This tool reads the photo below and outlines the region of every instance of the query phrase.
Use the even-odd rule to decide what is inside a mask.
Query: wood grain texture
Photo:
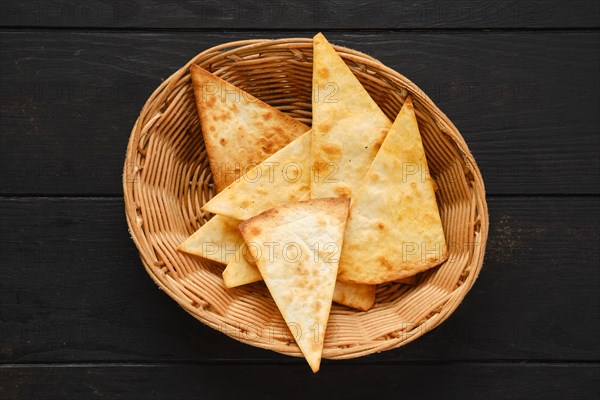
[[[251,1],[187,0],[167,3],[157,0],[141,1],[95,0],[81,1],[69,0],[42,2],[31,0],[5,0],[1,6],[0,24],[7,26],[46,27],[81,27],[201,29],[215,28],[223,29],[369,29],[520,28],[553,28],[598,27],[598,3],[591,0],[576,0],[567,2],[540,0],[520,0],[480,1],[460,0],[449,3],[439,0],[410,0],[396,1],[362,0],[347,2],[340,0],[281,0]]]
[[[5,363],[52,362],[252,362],[258,360],[304,365],[304,361],[244,345],[204,326],[182,310],[165,294],[159,291],[146,273],[127,234],[122,199],[28,198],[0,199],[0,310],[1,330],[0,361]],[[438,328],[408,346],[348,362],[375,364],[394,361],[455,360],[598,360],[600,353],[597,338],[600,334],[600,323],[596,317],[600,311],[600,295],[597,289],[600,273],[597,267],[600,260],[600,205],[596,198],[544,198],[490,198],[491,227],[487,253],[481,276],[463,303],[450,318]]]
[[[282,366],[272,365],[214,365],[76,366],[34,366],[0,369],[7,382],[3,390],[5,398],[16,399],[110,399],[145,400],[149,398],[174,400],[195,398],[218,399],[258,398],[263,399],[315,399],[330,398],[359,399],[372,398],[373,394],[384,397],[394,397],[400,393],[421,399],[558,399],[594,399],[600,394],[597,384],[600,375],[600,367],[596,364],[545,365],[541,364],[478,364],[402,365],[351,366],[340,363],[330,363],[326,361],[318,375],[312,375],[305,365]]]
[[[488,194],[600,193],[600,137],[597,133],[599,123],[600,55],[597,50],[599,32],[498,33],[474,32],[452,33],[328,33],[332,42],[369,53],[416,82],[447,114],[463,134],[481,168]],[[0,40],[3,51],[1,63],[2,133],[0,137],[0,194],[81,194],[120,195],[122,163],[130,130],[145,100],[160,82],[200,51],[219,43],[246,38],[309,35],[304,32],[149,33],[4,32]]]

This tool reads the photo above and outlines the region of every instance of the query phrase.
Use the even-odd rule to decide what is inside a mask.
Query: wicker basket
[[[263,282],[226,290],[221,278],[223,266],[177,252],[176,247],[210,218],[200,207],[215,194],[196,109],[189,69],[192,62],[199,65],[307,124],[311,122],[312,39],[303,38],[273,40],[251,40],[228,43],[203,51],[164,82],[148,99],[133,129],[128,146],[124,174],[124,193],[128,225],[147,272],[158,285],[192,315],[205,324],[242,342],[294,356],[302,355]],[[439,187],[438,200],[449,249],[449,260],[442,265],[420,275],[418,285],[410,286],[393,283],[378,286],[376,306],[366,313],[333,304],[322,357],[333,359],[353,358],[397,347],[414,340],[441,323],[456,309],[474,283],[482,266],[488,230],[488,213],[482,177],[468,148],[457,129],[423,92],[406,78],[365,54],[342,47],[334,46],[389,118],[394,120],[407,94],[412,94],[432,177]]]

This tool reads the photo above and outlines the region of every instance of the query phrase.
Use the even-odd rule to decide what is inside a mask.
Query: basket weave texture
[[[126,214],[130,232],[147,272],[159,286],[193,316],[205,324],[245,343],[294,356],[302,355],[263,282],[230,289],[225,288],[221,277],[223,266],[175,251],[176,247],[210,218],[201,208],[215,193],[194,98],[189,66],[195,63],[308,125],[311,121],[312,39],[293,38],[276,40],[250,40],[227,43],[202,52],[161,84],[147,101],[132,131],[128,146],[123,179]],[[333,303],[322,357],[333,359],[353,358],[397,347],[414,340],[441,323],[456,309],[476,280],[482,265],[488,231],[488,213],[482,176],[470,152],[458,130],[424,93],[408,79],[369,56],[343,47],[333,46],[391,121],[394,120],[408,94],[412,95],[431,174],[439,189],[437,194],[450,257],[444,264],[420,275],[417,286],[390,283],[378,286],[376,306],[367,312],[361,312]]]

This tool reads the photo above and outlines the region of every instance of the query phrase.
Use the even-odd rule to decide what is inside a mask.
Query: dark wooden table
[[[1,5],[0,248],[0,347],[1,399],[20,399],[351,398],[521,398],[583,399],[600,397],[600,276],[599,272],[600,212],[600,22],[598,1],[383,1],[323,1],[277,0],[224,3],[216,0],[178,1],[54,1],[4,0]],[[445,324],[405,347],[359,359],[340,362],[325,361],[318,375],[311,374],[304,361],[246,346],[200,324],[157,288],[145,272],[126,229],[120,173],[130,130],[144,102],[157,85],[198,52],[222,42],[248,38],[309,37],[321,29],[331,41],[369,53],[419,84],[459,127],[485,176],[492,227],[482,274],[463,304]]]

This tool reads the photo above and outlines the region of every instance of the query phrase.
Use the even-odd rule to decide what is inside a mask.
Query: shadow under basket
[[[189,68],[193,62],[307,124],[311,124],[312,39],[295,38],[275,40],[251,40],[228,43],[203,51],[164,82],[148,99],[133,129],[128,145],[123,179],[126,213],[129,229],[148,274],[170,296],[199,321],[241,342],[293,356],[302,355],[263,282],[226,290],[222,277],[223,266],[176,251],[177,246],[211,218],[201,208],[215,193],[196,108]],[[459,131],[422,91],[408,79],[369,56],[343,47],[333,46],[390,120],[394,120],[408,94],[412,95],[431,175],[438,187],[437,196],[450,256],[445,263],[421,274],[415,287],[392,282],[378,286],[377,303],[365,313],[333,303],[322,357],[332,359],[352,358],[398,347],[414,340],[441,323],[456,309],[472,286],[482,266],[488,231],[488,214],[483,181],[479,170]]]

